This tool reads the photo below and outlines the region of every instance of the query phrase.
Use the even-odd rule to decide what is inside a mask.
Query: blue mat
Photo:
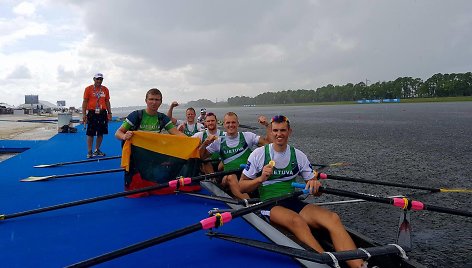
[[[176,230],[196,223],[206,217],[209,210],[216,207],[227,208],[223,203],[182,195],[168,195],[135,199],[127,198],[120,198],[0,221],[0,248],[2,267],[62,267]],[[86,137],[81,125],[77,134],[58,134],[46,142],[29,142],[32,148],[0,164],[0,214],[9,214],[124,191],[122,172],[66,178],[40,182],[21,182],[18,180],[32,176],[55,175],[118,168],[120,163],[120,159],[40,169],[33,168],[34,165],[86,159]],[[286,267],[299,266],[296,262],[288,257],[215,239],[210,239],[205,235],[205,231],[199,231],[192,234],[181,237],[117,259],[100,265],[104,267],[134,267],[138,266],[157,267],[240,267],[247,264],[257,267]],[[268,240],[239,217],[219,229],[223,232],[264,241]],[[112,135],[121,123],[110,123],[110,134],[105,136],[102,150],[109,155],[121,155],[120,142]]]

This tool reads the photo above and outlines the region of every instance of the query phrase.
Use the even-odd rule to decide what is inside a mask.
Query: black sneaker
[[[93,156],[105,156],[105,153],[104,153],[98,149],[96,149],[94,153],[93,151]]]
[[[91,151],[90,150],[87,154],[86,158],[89,159],[93,157],[93,155]]]

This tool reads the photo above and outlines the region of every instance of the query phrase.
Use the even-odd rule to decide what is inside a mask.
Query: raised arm
[[[179,105],[177,101],[173,101],[169,107],[167,114],[168,117],[172,119],[170,120],[174,120],[173,115],[173,111],[174,107],[177,107]],[[176,123],[174,122],[173,122],[174,124]]]
[[[266,142],[266,143],[270,143],[273,142],[271,133],[271,129],[270,124],[267,120],[265,116],[262,115],[258,117],[258,121],[266,130],[266,135],[262,137]],[[262,145],[264,145],[263,143]]]

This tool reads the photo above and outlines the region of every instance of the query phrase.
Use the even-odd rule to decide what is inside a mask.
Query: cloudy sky
[[[118,107],[144,104],[144,95],[149,88],[156,87],[163,91],[165,104],[175,100],[182,102],[203,98],[220,101],[232,96],[255,96],[261,92],[294,89],[314,89],[329,84],[340,85],[368,80],[372,82],[393,80],[401,75],[426,79],[435,73],[472,72],[472,2],[468,0],[461,1],[423,0],[333,0],[258,0],[143,1],[133,0],[38,0],[26,1],[0,0],[0,102],[16,105],[23,103],[25,94],[39,95],[40,99],[54,103],[58,100],[66,100],[68,106],[81,106],[84,87],[92,83],[93,73],[102,72],[105,77],[104,84],[110,88],[112,106]]]

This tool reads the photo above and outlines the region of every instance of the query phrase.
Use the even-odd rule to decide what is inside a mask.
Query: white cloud
[[[25,16],[31,16],[35,13],[36,9],[36,7],[33,3],[29,2],[22,2],[13,8],[13,12],[18,15]]]

